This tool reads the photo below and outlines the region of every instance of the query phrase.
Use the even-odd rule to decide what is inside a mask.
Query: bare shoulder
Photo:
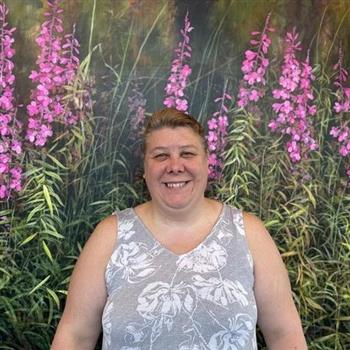
[[[269,294],[270,292],[271,285],[282,281],[286,285],[286,289],[289,289],[289,281],[287,272],[276,244],[260,219],[251,213],[244,213],[243,216],[245,231],[249,247],[254,263],[255,287],[255,292],[261,295],[266,293]]]
[[[112,214],[102,220],[98,223],[94,232],[92,233],[95,234],[102,234],[104,233],[108,235],[109,234],[111,234],[116,233],[117,227],[117,216],[114,214]]]
[[[268,234],[268,233],[261,219],[254,215],[254,214],[247,212],[243,212],[243,214],[244,226],[247,234],[251,236],[260,235],[264,235]]]
[[[117,215],[110,215],[98,223],[95,229],[90,236],[86,243],[84,247],[84,253],[89,253],[91,249],[91,252],[95,257],[99,256],[107,260],[111,254],[115,245],[117,238]]]
[[[102,274],[113,251],[117,237],[117,219],[115,215],[110,215],[101,221],[96,227],[86,242],[76,265],[73,277],[78,273],[83,276],[82,271],[94,271],[95,273]]]
[[[104,274],[106,267],[114,248],[117,237],[117,220],[115,215],[111,215],[101,221],[96,227],[86,242],[73,271],[70,288],[74,290],[75,286],[89,284],[90,279],[94,276],[95,286],[99,286],[100,290],[104,289]]]
[[[249,247],[253,256],[253,259],[257,259],[262,254],[268,257],[271,252],[273,253],[273,256],[279,256],[278,250],[276,245],[274,241],[262,222],[263,221],[252,213],[244,212],[243,217],[245,231]],[[269,254],[263,254],[267,252]]]

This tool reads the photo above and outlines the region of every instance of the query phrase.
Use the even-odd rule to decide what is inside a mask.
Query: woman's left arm
[[[258,324],[263,334],[269,350],[305,350],[307,347],[299,315],[293,301],[289,278],[288,274],[275,243],[265,228],[261,220],[249,213],[244,213],[244,223],[247,239],[254,263],[254,278],[255,276],[254,290],[258,311]]]

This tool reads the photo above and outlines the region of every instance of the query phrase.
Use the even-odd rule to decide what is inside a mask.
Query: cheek
[[[144,162],[144,178],[150,182],[155,181],[157,176],[161,173],[161,168],[160,166],[150,162],[145,161],[147,162]]]

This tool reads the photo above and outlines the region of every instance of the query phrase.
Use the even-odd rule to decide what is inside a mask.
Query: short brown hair
[[[148,121],[144,131],[143,150],[145,153],[146,145],[146,140],[149,134],[154,131],[163,128],[170,128],[185,127],[189,128],[197,134],[201,138],[203,145],[204,149],[206,149],[206,143],[204,133],[204,129],[200,123],[193,117],[185,113],[174,108],[165,108],[156,112],[152,115]]]

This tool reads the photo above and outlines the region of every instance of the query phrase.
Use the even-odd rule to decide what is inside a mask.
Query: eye
[[[185,151],[181,153],[181,156],[184,158],[191,158],[197,155],[193,152],[187,151]]]
[[[156,154],[153,158],[160,161],[167,159],[168,155],[165,153],[158,153],[160,154]]]

